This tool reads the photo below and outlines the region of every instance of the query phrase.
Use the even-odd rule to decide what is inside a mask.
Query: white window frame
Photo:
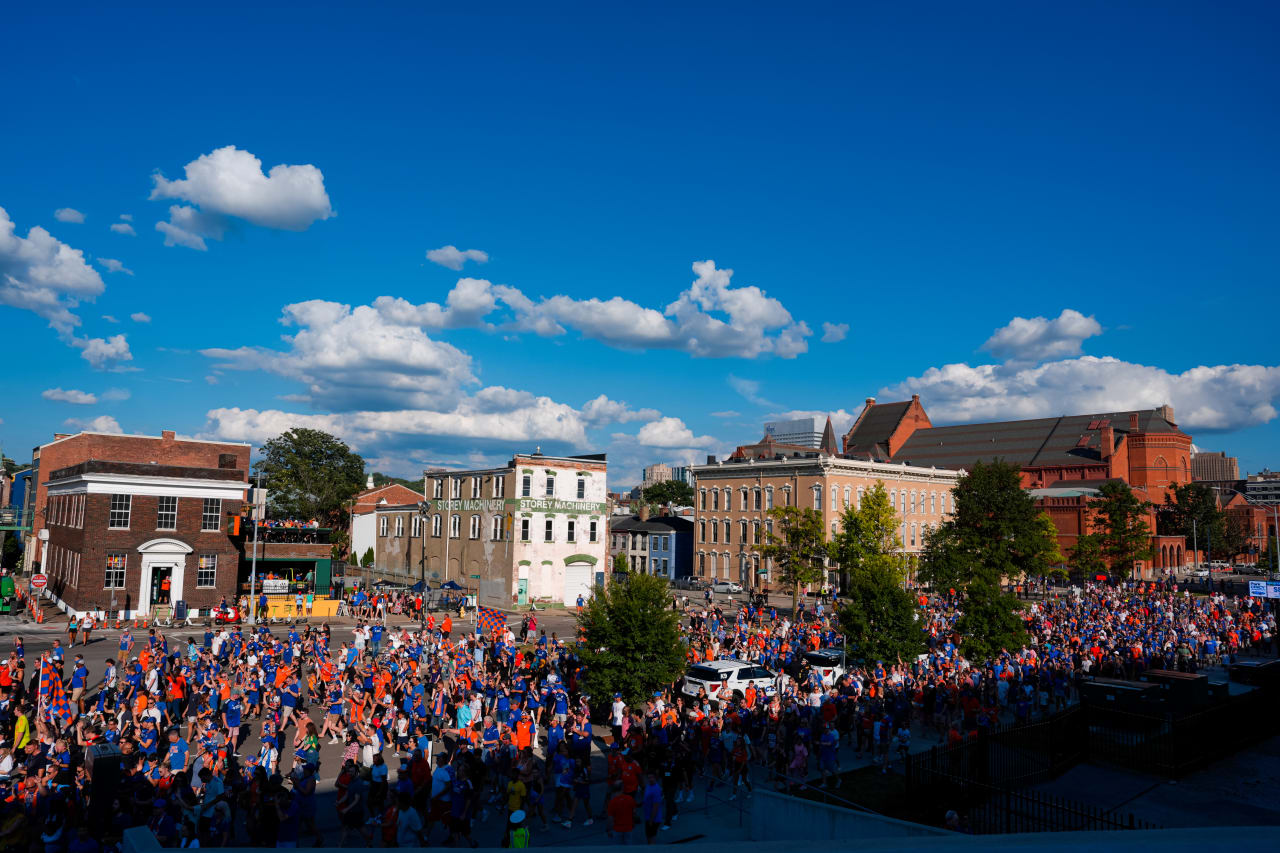
[[[480,522],[480,517],[477,513],[470,516],[469,525],[469,538],[473,540],[478,540],[480,537],[480,531],[481,527]]]
[[[461,495],[461,478],[457,477],[450,477],[450,497],[453,499],[460,499]]]
[[[435,538],[440,538],[442,534],[443,523],[441,515],[436,514],[432,516],[431,535]]]
[[[113,494],[110,496],[108,525],[108,529],[129,529],[131,518],[131,495],[125,494]]]
[[[395,518],[395,536],[399,538],[404,536],[404,514],[397,514]]]
[[[549,517],[545,519],[544,528],[544,542],[554,542],[554,522],[552,518]]]
[[[202,503],[201,532],[216,532],[221,529],[222,507],[222,500],[218,498],[204,498]]]
[[[501,475],[495,475],[493,481],[492,494],[494,498],[505,498],[505,477]]]
[[[472,484],[471,495],[472,499],[480,499],[482,496],[482,477],[478,476],[472,476]]]
[[[452,514],[449,522],[451,539],[456,539],[460,538],[460,515]]]
[[[416,514],[411,517],[411,537],[416,538],[421,538],[423,527],[422,522],[423,520],[421,515],[416,515]]]
[[[576,498],[579,500],[584,500],[586,496],[586,478],[582,476],[577,477],[576,490]]]
[[[555,496],[555,475],[551,474],[547,474],[545,480],[545,484],[544,488],[545,492],[545,497],[552,498]]]
[[[126,589],[128,552],[109,552],[105,555],[106,559],[104,570],[104,589]],[[113,558],[119,558],[120,562],[118,567],[112,567]]]
[[[504,537],[504,517],[500,515],[496,515],[492,517],[491,541],[502,541]]]
[[[521,482],[521,497],[531,497],[532,485],[531,487],[532,478],[532,474],[523,474]]]
[[[196,577],[196,588],[216,588],[218,554],[202,554],[198,558]]]
[[[388,516],[384,514],[379,516],[379,537],[388,537],[389,522]]]
[[[160,496],[157,500],[157,530],[172,531],[177,530],[178,504],[178,498],[175,496]],[[172,502],[172,510],[165,510],[166,502]],[[171,517],[171,522],[166,525],[166,517]]]

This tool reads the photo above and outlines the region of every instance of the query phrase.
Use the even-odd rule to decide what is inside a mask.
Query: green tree
[[[266,442],[262,449],[262,457],[254,466],[255,472],[261,472],[269,495],[269,509],[275,516],[305,520],[316,519],[327,527],[344,529],[349,500],[364,487],[364,461],[342,441],[326,432],[305,428],[294,428]]]
[[[1276,544],[1274,536],[1270,536],[1258,557],[1258,564],[1266,573],[1272,573],[1280,571],[1276,561]]]
[[[585,639],[578,654],[585,666],[583,681],[585,692],[601,702],[618,691],[629,703],[641,703],[655,691],[672,683],[683,673],[686,661],[685,648],[681,640],[677,613],[671,609],[668,590],[664,579],[637,573],[625,583],[613,583],[602,589],[598,588],[576,619]]]
[[[374,488],[380,488],[387,485],[396,484],[403,486],[415,492],[422,493],[424,485],[422,479],[413,480],[395,477],[377,472],[373,472],[370,476],[372,477]]]
[[[799,591],[803,586],[821,582],[825,573],[824,562],[828,553],[822,515],[813,509],[790,506],[781,506],[768,510],[768,514],[775,522],[774,532],[766,531],[763,544],[751,546],[756,552],[773,563],[773,575],[782,587],[791,591],[793,604],[792,619],[798,614]]]
[[[1078,536],[1071,554],[1071,564],[1078,574],[1084,579],[1091,579],[1107,570],[1107,564],[1102,555],[1100,537],[1095,534],[1086,534]]]
[[[365,568],[372,567],[375,561],[374,549],[370,546],[362,556],[360,561],[360,565]]]
[[[1138,498],[1127,484],[1121,481],[1107,481],[1099,490],[1100,496],[1089,503],[1088,514],[1098,536],[1101,554],[1113,573],[1122,577],[1128,577],[1135,561],[1149,559],[1151,554],[1151,532],[1147,519],[1151,504]]]
[[[924,645],[924,636],[917,621],[912,597],[902,586],[906,573],[906,560],[899,535],[899,520],[881,481],[863,496],[860,508],[851,505],[843,511],[840,530],[829,545],[831,559],[840,565],[842,576],[842,588],[846,601],[839,609],[840,625],[852,655],[863,661],[908,659],[921,651]]]
[[[1175,486],[1165,497],[1164,503],[1158,508],[1156,521],[1158,534],[1170,536],[1183,536],[1189,545],[1196,539],[1203,544],[1209,536],[1216,542],[1222,537],[1225,525],[1225,515],[1219,507],[1215,491],[1205,484],[1194,482]]]
[[[623,553],[617,553],[613,559],[613,573],[625,574],[629,571],[630,567],[627,555]]]
[[[921,563],[920,577],[936,587],[964,590],[974,583],[997,587],[1003,582],[1041,573],[1056,559],[1060,562],[1055,535],[1050,535],[1051,524],[1035,506],[1035,499],[1023,489],[1018,466],[998,460],[989,463],[978,462],[955,486],[955,513],[927,537]]]
[[[1247,552],[1251,538],[1251,533],[1248,521],[1240,515],[1227,514],[1221,538],[1214,539],[1214,550],[1220,553],[1233,562],[1237,557]]]
[[[678,506],[692,506],[694,501],[694,492],[692,487],[682,480],[670,480],[653,484],[643,490],[642,495],[644,502],[648,504],[661,506],[669,503]]]
[[[3,545],[0,551],[0,566],[13,572],[18,566],[22,552],[18,534],[14,532],[0,532],[3,539]]]
[[[1003,650],[1019,648],[1026,640],[1028,635],[1020,613],[1022,605],[1015,597],[1006,593],[998,586],[982,582],[969,585],[962,607],[963,611],[956,628],[962,636],[961,649],[971,661],[983,661],[993,658]]]

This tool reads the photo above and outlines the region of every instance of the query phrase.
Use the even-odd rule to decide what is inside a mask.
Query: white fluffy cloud
[[[841,323],[822,322],[823,334],[821,340],[824,343],[835,343],[845,339],[849,330],[849,324]]]
[[[572,328],[584,337],[621,349],[676,349],[697,357],[754,359],[768,354],[790,359],[807,350],[807,338],[813,334],[805,322],[795,322],[783,305],[756,286],[731,287],[732,270],[717,268],[711,260],[693,263],[697,279],[662,311],[621,297],[579,299],[561,294],[534,300],[517,288],[472,278],[462,278],[450,293],[445,307],[430,302],[419,306],[398,298],[382,296],[373,304],[393,322],[418,324],[430,328],[459,327],[491,328],[496,324],[488,319],[494,312],[505,310],[496,326],[546,337],[564,335]],[[455,304],[455,299],[465,296],[465,304]]]
[[[450,412],[459,402],[463,387],[476,383],[469,356],[452,345],[432,339],[418,326],[391,323],[372,306],[352,306],[319,300],[286,305],[281,323],[298,328],[297,334],[283,338],[289,348],[285,352],[259,347],[202,350],[203,354],[222,362],[219,366],[231,369],[262,370],[305,383],[309,389],[309,402],[318,407],[349,411],[363,409],[420,409]]]
[[[60,222],[66,223],[81,224],[85,221],[85,215],[79,211],[69,207],[57,209],[54,214],[55,219]]]
[[[947,423],[1054,416],[1065,413],[1085,413],[1147,408],[1169,403],[1174,407],[1179,426],[1188,430],[1231,430],[1269,422],[1277,417],[1276,403],[1280,396],[1280,366],[1238,365],[1199,366],[1179,373],[1109,357],[1084,356],[1017,369],[996,365],[949,364],[885,389],[881,393],[895,399],[918,392],[934,422]]]
[[[127,400],[131,397],[131,393],[127,389],[115,388],[109,388],[100,395],[100,399],[105,402],[115,402]]]
[[[670,448],[688,448],[703,447],[716,443],[715,439],[710,435],[696,436],[681,419],[674,417],[662,417],[641,427],[635,438],[638,443],[649,447]]]
[[[1013,362],[1035,362],[1080,355],[1082,341],[1102,333],[1101,324],[1092,316],[1086,316],[1073,309],[1064,309],[1057,318],[1051,320],[1041,316],[1030,318],[1015,317],[1005,326],[997,330],[983,345],[984,350],[999,358]]]
[[[468,260],[482,264],[488,262],[489,256],[485,251],[476,249],[460,250],[451,244],[425,252],[427,259],[434,263],[459,272]]]
[[[59,387],[43,391],[41,396],[46,400],[70,403],[77,405],[91,405],[98,403],[98,397],[92,393],[73,389],[63,389]]]
[[[186,164],[184,179],[169,180],[159,174],[155,175],[151,199],[174,199],[188,203],[171,205],[168,221],[157,222],[156,228],[165,235],[165,246],[180,245],[204,251],[207,247],[205,239],[221,239],[231,218],[240,219],[259,226],[292,231],[306,230],[312,223],[335,216],[325,189],[322,171],[313,165],[276,165],[264,174],[261,161],[249,152],[227,145]]]
[[[577,446],[587,444],[583,423],[576,409],[547,398],[517,393],[511,399],[516,405],[502,412],[494,408],[509,389],[498,389],[497,393],[486,395],[484,389],[476,395],[460,399],[455,407],[446,411],[412,409],[388,411],[356,411],[333,414],[298,414],[275,410],[220,408],[209,411],[206,435],[213,438],[242,440],[260,443],[292,427],[301,426],[325,430],[341,436],[356,447],[372,448],[401,436],[431,436],[440,438],[518,442],[561,441]]]
[[[96,262],[110,273],[122,272],[129,275],[134,275],[133,271],[125,267],[122,262],[116,259],[106,258],[98,258]]]
[[[110,225],[109,229],[113,232],[124,235],[131,236],[136,236],[136,232],[132,225],[126,222],[118,222]]]
[[[59,334],[69,337],[80,322],[72,310],[82,301],[91,301],[103,292],[104,284],[100,275],[87,264],[83,252],[58,240],[42,227],[32,226],[25,238],[17,236],[15,225],[4,209],[0,207],[0,304],[32,311],[45,319]]]
[[[99,369],[121,369],[122,363],[131,361],[133,357],[125,336],[121,333],[107,338],[72,338],[71,345],[82,350],[81,355],[92,367]]]
[[[123,434],[123,430],[114,417],[107,415],[103,415],[90,419],[82,419],[70,418],[63,422],[65,426],[88,432],[94,432],[116,434]]]
[[[130,319],[137,323],[151,323],[151,317],[147,314],[143,312],[135,312],[130,315]]]
[[[588,402],[582,407],[581,414],[588,426],[596,427],[614,423],[625,423],[639,421],[651,421],[661,417],[658,410],[649,408],[633,410],[624,402],[613,400],[602,394]]]

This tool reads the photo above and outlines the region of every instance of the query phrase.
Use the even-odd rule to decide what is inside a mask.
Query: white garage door
[[[577,596],[582,595],[584,600],[590,598],[593,578],[591,565],[585,563],[566,566],[564,576],[564,592],[563,603],[568,606],[576,606]]]

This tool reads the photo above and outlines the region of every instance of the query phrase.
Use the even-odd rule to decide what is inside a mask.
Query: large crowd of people
[[[953,595],[921,595],[917,604],[928,651],[910,660],[858,661],[827,669],[811,666],[805,653],[842,645],[833,607],[811,605],[799,620],[762,602],[688,605],[681,623],[690,663],[723,659],[747,660],[778,674],[726,697],[686,692],[681,680],[640,701],[582,695],[577,645],[524,620],[480,637],[450,614],[422,614],[426,621],[399,628],[364,619],[351,626],[221,626],[178,638],[154,629],[104,637],[115,652],[102,673],[91,673],[78,651],[60,646],[28,662],[20,638],[0,669],[0,849],[87,853],[129,826],[147,825],[164,847],[448,844],[472,847],[475,823],[502,819],[507,846],[525,847],[552,826],[599,826],[616,838],[654,841],[703,790],[720,789],[726,797],[750,796],[754,786],[840,785],[840,773],[864,761],[889,774],[919,742],[960,742],[999,724],[1030,719],[1071,703],[1081,679],[1101,674],[1132,678],[1148,667],[1205,668],[1244,654],[1273,654],[1276,614],[1257,598],[1197,597],[1165,585],[1126,584],[1065,590],[1033,602],[1026,610],[1027,642],[985,661],[966,661],[956,626],[963,602]],[[123,778],[113,790],[95,791],[85,765],[86,751],[103,742],[119,747]],[[321,777],[336,780],[331,810],[342,826],[326,837],[316,802]],[[40,670],[53,670],[69,697],[62,716],[40,694]],[[114,827],[86,827],[87,803],[92,796],[110,796]],[[321,745],[341,747],[336,766],[321,767]]]

